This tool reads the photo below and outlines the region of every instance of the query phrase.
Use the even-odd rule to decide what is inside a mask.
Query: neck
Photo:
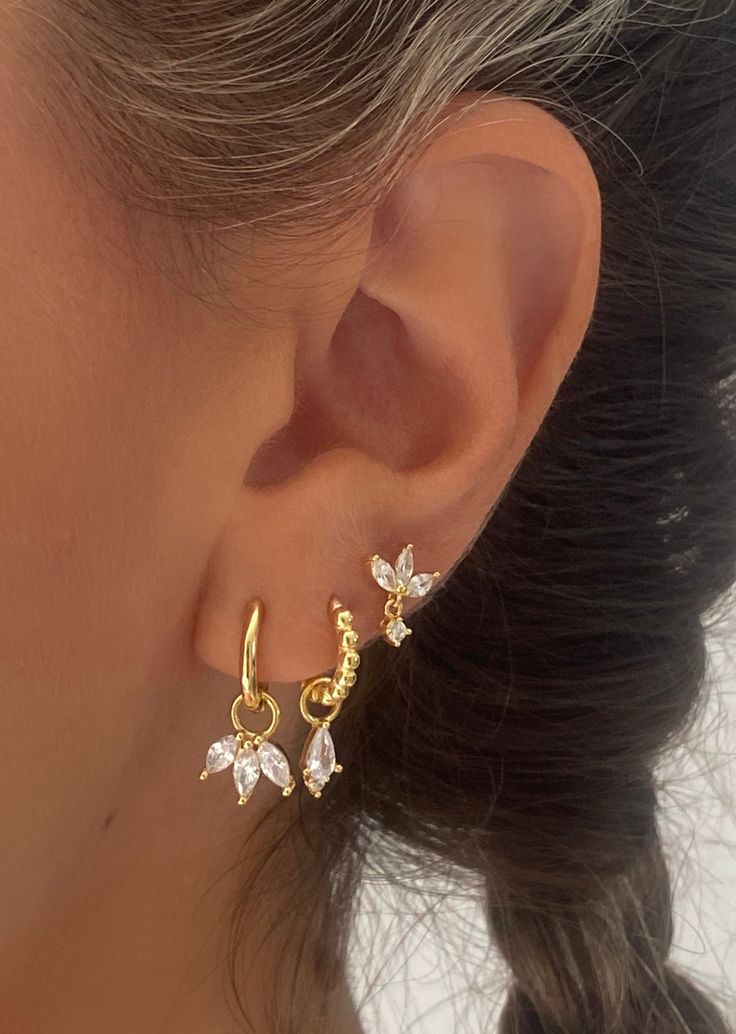
[[[198,685],[159,694],[160,713],[146,722],[147,730],[120,769],[115,792],[98,812],[102,818],[74,847],[72,864],[58,877],[41,918],[26,931],[3,970],[9,979],[0,992],[2,1029],[27,1032],[54,1030],[56,1034],[130,1034],[135,1031],[184,1034],[224,1034],[249,1029],[262,1034],[312,1034],[318,1030],[357,1034],[360,1030],[344,977],[326,994],[317,993],[299,948],[309,923],[306,902],[298,910],[291,873],[298,879],[298,831],[283,836],[296,801],[282,801],[272,784],[259,785],[247,806],[240,808],[230,772],[219,773],[202,785],[196,778],[208,743],[227,731],[229,704],[236,691],[223,690],[222,681],[204,674]],[[266,883],[259,877],[257,901],[246,894],[266,853]],[[320,1000],[319,1018],[309,1019],[309,1001]],[[233,992],[229,969],[234,957],[239,995]],[[244,898],[242,922],[234,924],[233,908]],[[236,1002],[245,1003],[245,1023]],[[280,740],[294,755],[285,733]]]

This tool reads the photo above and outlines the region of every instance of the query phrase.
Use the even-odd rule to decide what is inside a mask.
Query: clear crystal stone
[[[225,769],[233,762],[238,748],[238,742],[236,736],[231,734],[224,737],[210,746],[207,753],[205,766],[207,773],[211,774]]]
[[[413,569],[413,558],[412,545],[407,545],[401,551],[397,559],[395,569],[397,580],[406,587],[412,577]]]
[[[402,618],[396,618],[388,622],[386,629],[386,634],[391,641],[397,645],[401,643],[408,634],[408,629]]]
[[[261,770],[270,781],[282,788],[286,788],[292,780],[288,759],[280,748],[268,741],[264,741],[259,746],[257,752]]]
[[[243,747],[236,756],[233,765],[233,776],[236,787],[241,797],[247,800],[252,794],[260,775],[260,767],[258,757],[255,750],[251,747]]]
[[[305,767],[308,771],[311,788],[320,791],[326,784],[335,770],[336,761],[334,745],[329,729],[319,726],[314,732],[310,741],[305,758]]]
[[[381,587],[390,592],[396,590],[396,577],[392,566],[385,560],[379,557],[375,557],[372,561],[371,566],[372,574],[374,578]]]
[[[421,597],[427,594],[432,586],[434,581],[434,575],[431,573],[421,573],[423,574],[414,575],[407,584],[408,595],[415,597]]]

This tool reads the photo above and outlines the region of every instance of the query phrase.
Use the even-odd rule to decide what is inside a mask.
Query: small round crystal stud
[[[386,630],[386,636],[395,646],[399,646],[406,636],[412,633],[401,617],[396,619],[392,619],[387,623]]]

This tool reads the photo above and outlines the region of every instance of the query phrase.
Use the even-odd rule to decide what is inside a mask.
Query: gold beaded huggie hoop
[[[290,796],[295,785],[286,754],[269,740],[279,725],[280,712],[277,702],[267,691],[268,687],[257,682],[256,655],[257,640],[263,608],[262,602],[256,598],[248,604],[248,613],[243,640],[241,685],[243,690],[234,700],[231,707],[231,719],[235,732],[225,736],[211,745],[207,753],[205,767],[200,774],[201,779],[206,779],[210,774],[224,770],[232,764],[234,782],[239,795],[238,803],[242,805],[249,800],[262,773],[282,790],[283,797]],[[270,722],[265,730],[258,732],[251,731],[241,720],[240,711],[242,707],[253,713],[261,713],[266,707],[270,712]]]
[[[338,660],[333,676],[320,675],[301,682],[300,710],[304,719],[312,727],[305,743],[300,762],[300,767],[306,788],[317,799],[334,772],[342,772],[342,766],[336,763],[335,750],[329,727],[339,713],[343,703],[357,679],[356,669],[361,661],[358,651],[359,636],[353,627],[353,615],[334,594],[328,603],[328,614],[336,629],[338,640]],[[315,704],[330,708],[328,713],[320,717],[311,713],[310,706]]]
[[[403,620],[403,598],[408,597],[424,597],[441,576],[440,572],[413,574],[413,545],[410,543],[403,547],[397,558],[395,567],[376,554],[367,559],[373,577],[378,584],[389,593],[384,609],[384,618],[380,624],[384,640],[398,648],[406,637],[412,633]]]

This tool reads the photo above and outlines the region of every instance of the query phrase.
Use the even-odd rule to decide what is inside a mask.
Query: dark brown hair
[[[486,883],[490,929],[515,978],[502,1019],[503,1034],[720,1034],[728,1028],[712,1004],[667,962],[671,936],[670,890],[657,829],[657,760],[688,728],[704,686],[706,624],[734,578],[736,493],[734,438],[734,290],[736,286],[736,14],[727,0],[496,0],[320,0],[133,2],[63,0],[57,18],[82,100],[93,111],[105,154],[124,155],[130,196],[213,227],[227,220],[274,230],[327,217],[325,200],[345,213],[385,191],[446,100],[463,88],[517,95],[549,108],[576,132],[596,169],[603,201],[603,253],[599,298],[587,337],[543,425],[476,542],[435,596],[412,619],[415,635],[399,652],[379,640],[363,652],[359,684],[334,731],[348,766],[320,800],[300,802],[300,831],[313,853],[300,867],[299,893],[315,912],[303,953],[319,960],[326,975],[338,968],[368,834],[374,828],[391,834],[393,872],[440,857],[480,874]]]

